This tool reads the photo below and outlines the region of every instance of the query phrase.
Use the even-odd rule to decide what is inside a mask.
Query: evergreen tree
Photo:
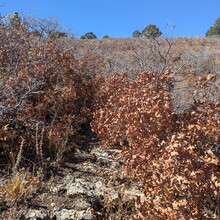
[[[206,33],[206,37],[213,36],[220,36],[220,18],[216,19],[216,20],[214,24],[214,26],[210,27],[208,31]]]
[[[160,37],[162,33],[156,25],[153,25],[151,24],[149,25],[143,30],[141,35],[144,37],[151,38],[156,38]]]
[[[89,32],[84,35],[80,37],[82,38],[80,39],[97,39],[96,35],[92,32]]]
[[[111,38],[107,35],[104,35],[103,38],[104,39],[108,39]]]
[[[137,30],[135,30],[132,35],[133,38],[137,38],[141,37],[141,33]]]
[[[19,12],[15,12],[11,21],[11,24],[15,27],[19,27],[21,24],[21,18],[18,13]]]

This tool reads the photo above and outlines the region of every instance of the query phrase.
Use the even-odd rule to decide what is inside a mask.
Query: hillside
[[[65,38],[52,39],[35,36],[22,26],[18,28],[6,27],[2,25],[0,29],[0,164],[0,219],[159,219],[220,219],[220,185],[219,181],[220,147],[220,39],[216,38],[120,39],[85,40]]]
[[[88,56],[90,60],[104,59],[104,68],[97,70],[93,70],[94,66],[93,65],[90,71],[93,72],[100,73],[105,76],[110,76],[115,74],[124,72],[128,73],[130,78],[135,78],[139,72],[144,71],[160,72],[167,68],[171,69],[174,75],[174,88],[173,90],[174,100],[176,108],[180,110],[185,107],[192,98],[191,94],[194,83],[198,77],[210,74],[219,74],[220,64],[219,58],[220,54],[219,50],[220,46],[220,42],[219,38],[179,38],[157,39],[125,38],[123,39],[112,39],[90,40],[80,40],[64,39],[59,42],[61,47],[64,49],[71,49],[76,57]],[[216,83],[219,88],[219,78]]]

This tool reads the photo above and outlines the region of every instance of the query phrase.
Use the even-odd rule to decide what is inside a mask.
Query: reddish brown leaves
[[[88,127],[91,120],[92,109],[94,97],[102,80],[98,75],[105,64],[103,58],[89,54],[77,59],[70,50],[64,50],[58,46],[55,41],[45,41],[33,38],[29,35],[27,30],[23,29],[14,30],[10,27],[0,26],[1,39],[0,52],[1,65],[0,70],[1,74],[0,89],[0,142],[4,142],[4,150],[0,146],[0,151],[7,159],[9,164],[13,166],[19,146],[17,141],[20,135],[24,138],[24,153],[23,158],[33,161],[37,161],[36,149],[41,145],[45,159],[49,157],[52,159],[62,158],[62,154],[72,148],[80,141],[81,136],[79,133],[82,123]],[[4,128],[7,124],[9,131],[5,132]]]
[[[220,187],[218,179],[220,178],[219,167],[219,152],[213,150],[220,144],[220,105],[217,103],[206,102],[202,103],[195,102],[194,106],[185,113],[173,113],[174,110],[172,104],[169,89],[172,85],[172,77],[170,71],[167,71],[162,74],[144,72],[139,74],[136,80],[130,82],[125,74],[112,77],[102,86],[96,104],[96,109],[92,126],[102,141],[108,146],[111,144],[123,146],[123,154],[127,158],[125,166],[127,173],[143,180],[145,185],[145,190],[148,200],[140,202],[139,206],[139,211],[145,218],[162,219],[205,219],[209,216],[212,219],[219,211],[219,198]],[[213,76],[208,75],[205,80],[214,80]],[[202,83],[198,86],[207,86]],[[209,207],[215,207],[215,209]]]

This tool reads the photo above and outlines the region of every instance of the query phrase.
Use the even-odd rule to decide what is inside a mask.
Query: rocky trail
[[[43,220],[50,219],[57,220],[72,219],[76,220],[109,219],[131,219],[131,214],[134,210],[135,201],[139,196],[143,196],[143,190],[140,183],[124,176],[122,166],[124,161],[121,155],[121,151],[117,149],[102,149],[97,143],[88,151],[82,151],[78,150],[73,160],[64,163],[58,168],[56,172],[51,171],[50,178],[47,180],[42,182],[35,192],[34,192],[27,198],[23,205],[17,206],[13,204],[11,206],[1,201],[0,219],[24,219]],[[5,178],[1,178],[1,182],[5,181]]]

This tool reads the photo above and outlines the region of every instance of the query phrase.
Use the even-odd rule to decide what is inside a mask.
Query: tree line
[[[15,27],[26,24],[30,30],[30,33],[34,35],[35,36],[41,37],[45,36],[53,39],[65,37],[69,37],[69,34],[67,32],[61,31],[61,28],[59,24],[56,20],[46,18],[42,19],[38,19],[31,17],[25,18],[21,18],[21,17],[16,11],[13,16],[8,16],[11,24]],[[155,24],[151,24],[147,26],[141,31],[137,30],[136,30],[132,33],[132,37],[135,38],[157,38],[161,36],[163,34],[161,30]],[[217,18],[213,25],[209,28],[205,34],[205,37],[209,37],[216,36],[220,37],[220,18]],[[79,38],[81,39],[97,39],[97,36],[92,32],[88,32],[86,33]],[[104,35],[103,38],[111,38],[107,35]]]
[[[142,38],[140,37],[149,38],[157,38],[161,36],[162,34],[161,30],[155,24],[151,24],[147,26],[140,32],[139,30],[135,30],[132,34],[132,37],[135,38]],[[207,37],[217,36],[220,37],[220,18],[217,18],[213,26],[211,26],[205,34],[206,38]],[[81,39],[97,39],[96,35],[93,32],[89,32],[84,35],[81,36]],[[109,38],[108,34],[102,37],[105,38]]]

